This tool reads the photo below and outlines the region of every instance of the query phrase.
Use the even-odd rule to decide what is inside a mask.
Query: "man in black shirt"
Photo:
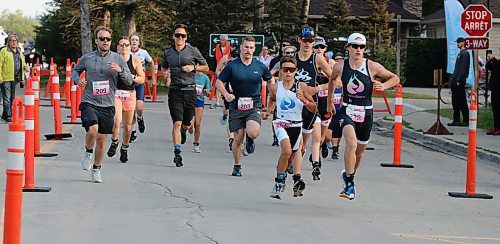
[[[448,124],[448,126],[468,126],[469,122],[469,113],[467,103],[465,90],[466,80],[469,75],[470,61],[470,55],[464,44],[465,40],[462,36],[456,39],[457,45],[460,50],[455,65],[455,69],[451,79],[452,101],[453,111],[454,109],[453,118],[453,122]],[[460,116],[461,112],[463,117],[462,123],[460,120]]]
[[[491,96],[491,101],[493,116],[494,124],[494,128],[487,132],[488,135],[500,135],[500,60],[497,60],[493,54],[489,53],[487,56],[487,60],[486,69],[492,72],[489,81],[489,89],[492,91]]]

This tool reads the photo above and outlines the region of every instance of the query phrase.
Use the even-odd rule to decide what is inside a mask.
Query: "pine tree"
[[[368,47],[371,51],[370,53],[373,59],[381,63],[385,67],[390,70],[394,70],[396,61],[395,49],[391,44],[391,40],[393,29],[389,25],[394,17],[394,13],[389,13],[387,10],[388,4],[388,0],[367,0],[367,4],[371,10],[370,14],[367,19],[365,26],[365,34],[367,37]]]
[[[268,32],[273,32],[277,37],[280,40],[284,38],[288,38],[292,39],[297,35],[297,31],[300,27],[300,13],[301,5],[298,0],[270,0],[268,5],[266,7],[266,13],[269,14],[265,21]]]

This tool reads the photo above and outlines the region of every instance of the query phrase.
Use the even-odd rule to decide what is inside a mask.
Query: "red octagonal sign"
[[[461,26],[464,31],[471,36],[484,36],[492,27],[492,14],[484,5],[476,4],[470,4],[464,11],[461,15]]]

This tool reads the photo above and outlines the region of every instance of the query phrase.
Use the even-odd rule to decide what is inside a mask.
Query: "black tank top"
[[[297,82],[303,82],[307,84],[308,86],[315,87],[319,84],[317,82],[318,78],[318,72],[317,72],[315,60],[316,60],[316,54],[313,53],[310,57],[310,58],[305,61],[300,60],[299,57],[299,53],[295,53],[295,57],[297,61],[297,66],[298,70],[296,74],[295,79]]]
[[[345,59],[341,78],[343,86],[343,102],[349,104],[360,106],[372,106],[372,94],[373,84],[369,73],[368,64],[368,60],[364,59],[362,64],[357,71],[350,68],[349,59]]]
[[[120,90],[126,90],[130,91],[135,89],[135,82],[133,82],[130,86],[124,83],[123,80],[119,79],[118,78],[117,87]],[[133,66],[132,57],[134,55],[130,55],[128,61],[127,59],[127,64],[132,75],[136,75],[137,73]]]
[[[317,79],[318,84],[327,84],[329,82],[329,78],[325,76],[321,73],[319,74],[318,75],[318,81]],[[329,66],[329,59],[326,57],[325,58],[326,62]]]

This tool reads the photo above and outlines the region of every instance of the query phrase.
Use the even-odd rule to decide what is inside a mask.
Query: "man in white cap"
[[[354,175],[360,164],[364,152],[370,137],[373,121],[372,90],[383,91],[398,84],[400,80],[395,74],[387,70],[380,64],[364,58],[364,53],[366,46],[366,39],[364,35],[359,33],[354,33],[349,36],[347,45],[348,57],[344,62],[337,62],[334,66],[333,71],[328,86],[328,110],[335,114],[336,112],[340,113],[339,122],[345,143],[344,161],[345,169],[341,174],[345,186],[338,196],[353,200],[355,197]],[[332,103],[334,88],[340,86],[337,82],[337,77],[341,77],[343,93],[342,107],[340,111],[336,111]],[[386,81],[382,83],[373,78],[378,77]]]

